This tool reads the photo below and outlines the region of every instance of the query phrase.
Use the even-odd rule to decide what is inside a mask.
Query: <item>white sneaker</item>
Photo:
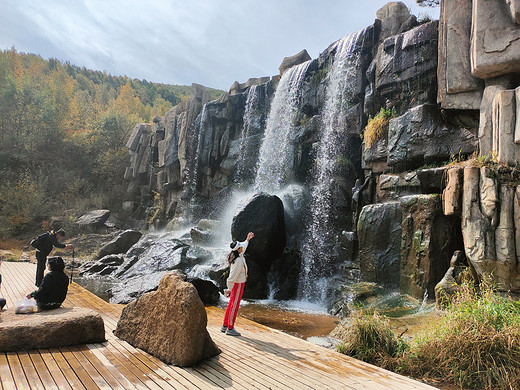
[[[220,330],[220,332],[225,333],[227,331],[227,327],[223,326],[222,326]]]
[[[241,334],[234,329],[227,329],[225,333],[226,335],[235,336],[241,336]]]

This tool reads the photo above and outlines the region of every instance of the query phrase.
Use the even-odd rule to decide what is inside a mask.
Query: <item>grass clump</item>
[[[493,389],[520,389],[520,303],[496,294],[490,286],[485,284],[476,289],[472,283],[463,283],[460,290],[447,311],[445,319],[436,327],[426,332],[411,343],[409,351],[400,358],[400,371],[411,376],[454,384],[466,388]]]
[[[336,347],[339,352],[353,357],[360,360],[390,369],[395,368],[396,359],[405,347],[404,342],[394,334],[390,327],[389,322],[387,318],[378,314],[367,314],[361,311],[355,311],[344,326],[339,336],[343,342]]]
[[[463,282],[441,320],[433,326],[426,326],[425,331],[408,342],[396,336],[389,327],[388,321],[376,315],[372,317],[366,314],[355,314],[342,336],[343,343],[338,346],[339,351],[359,359],[415,378],[432,382],[450,384],[469,389],[520,389],[520,302],[498,295],[487,282],[476,287],[473,282]]]
[[[364,130],[363,134],[363,138],[365,142],[365,147],[368,148],[374,144],[378,140],[379,140],[388,128],[389,122],[392,117],[395,116],[393,110],[381,108],[379,112],[373,118],[369,118],[368,123]]]

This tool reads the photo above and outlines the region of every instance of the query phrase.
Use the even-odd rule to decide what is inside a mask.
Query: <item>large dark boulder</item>
[[[284,250],[286,242],[284,211],[283,202],[276,196],[265,193],[257,193],[245,202],[233,219],[231,230],[232,240],[244,241],[248,232],[254,232],[255,236],[251,241],[246,253],[246,257],[249,268],[248,280],[244,296],[251,298],[264,298],[267,291],[267,274],[274,260],[280,257]]]
[[[219,301],[220,296],[218,287],[211,281],[198,278],[188,278],[187,281],[191,283],[196,288],[200,298],[204,304],[217,305]]]
[[[282,201],[276,196],[265,193],[257,193],[245,202],[243,206],[239,209],[233,219],[231,230],[232,240],[244,241],[249,232],[254,232],[255,236],[250,242],[249,246],[246,253],[248,259],[260,264],[265,271],[269,270],[271,263],[282,254],[286,243],[285,232],[284,207]]]

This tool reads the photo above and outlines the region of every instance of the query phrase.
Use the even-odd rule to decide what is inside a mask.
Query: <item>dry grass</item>
[[[28,244],[30,240],[28,241],[24,239],[16,238],[3,238],[0,242],[0,250],[21,250],[21,248],[26,247]]]
[[[445,320],[438,326],[428,331],[421,337],[414,340],[408,352],[400,358],[400,371],[412,376],[454,384],[467,388],[492,389],[520,389],[520,303],[496,294],[488,285],[481,286],[481,292],[477,291],[470,283],[465,283],[446,314]]]
[[[363,138],[365,142],[365,147],[368,148],[372,146],[375,142],[381,138],[388,128],[389,122],[392,116],[392,111],[381,108],[378,114],[368,120],[368,123],[364,130],[363,134]]]
[[[402,340],[397,338],[390,328],[389,320],[385,317],[378,314],[366,314],[361,311],[355,311],[348,319],[344,325],[342,322],[343,330],[334,335],[342,340],[341,344],[337,346],[339,352],[378,366],[389,369],[395,368],[396,364],[396,358],[400,353],[405,345]]]
[[[487,284],[483,284],[477,290],[472,283],[467,282],[462,285],[460,292],[446,312],[440,323],[426,328],[423,334],[406,343],[390,331],[388,322],[380,318],[367,319],[368,315],[360,315],[352,320],[343,343],[338,349],[339,351],[385,368],[423,380],[455,385],[462,388],[489,389],[520,389],[520,302],[499,295]]]

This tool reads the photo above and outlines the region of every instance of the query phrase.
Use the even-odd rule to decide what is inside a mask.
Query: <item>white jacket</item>
[[[234,283],[245,283],[247,279],[248,268],[244,256],[246,250],[249,243],[247,240],[239,243],[239,246],[243,248],[242,251],[232,264],[230,265],[230,269],[229,276],[227,279],[227,286],[230,291],[233,287]]]

